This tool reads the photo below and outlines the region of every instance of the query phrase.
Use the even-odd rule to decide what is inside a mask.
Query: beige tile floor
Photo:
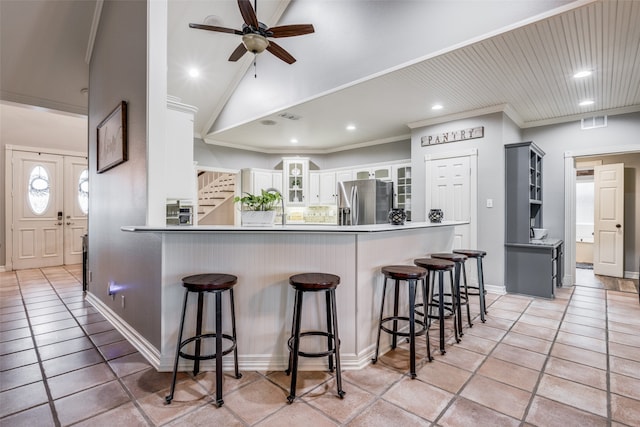
[[[406,344],[383,356],[376,365],[343,373],[344,388],[347,393],[343,401],[336,396],[333,375],[323,372],[302,372],[298,387],[300,399],[290,405],[286,403],[288,377],[281,372],[244,371],[241,379],[225,376],[223,408],[213,405],[215,390],[213,373],[181,374],[174,402],[168,406],[162,402],[170,383],[170,373],[157,373],[133,347],[85,301],[79,284],[80,266],[0,273],[0,426],[108,426],[212,425],[229,426],[392,426],[636,426],[640,425],[640,307],[637,294],[578,286],[559,290],[555,301],[512,295],[488,295],[490,306],[485,325],[476,320],[473,328],[466,327],[460,344],[449,337],[445,356],[436,351],[434,362],[420,361],[417,380],[408,378],[408,350]],[[438,334],[436,327],[430,335],[434,345]],[[418,347],[424,357],[424,340]],[[478,306],[474,304],[471,312],[477,314]]]

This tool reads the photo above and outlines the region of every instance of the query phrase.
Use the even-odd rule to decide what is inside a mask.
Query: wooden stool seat
[[[207,273],[209,274],[199,274],[188,276],[182,279],[182,283],[185,288],[191,292],[198,292],[221,291],[227,290],[234,286],[237,282],[237,277],[233,275],[225,274]]]
[[[442,259],[448,260],[454,262],[464,262],[468,258],[466,255],[455,253],[434,253],[429,255],[431,258]]]
[[[453,253],[461,254],[472,258],[484,257],[487,253],[484,251],[479,250],[463,249],[456,249],[458,250],[453,250]]]
[[[394,265],[390,266],[386,266],[381,269],[382,273],[389,278],[402,280],[417,279],[424,278],[427,273],[425,269],[420,267],[407,265]]]
[[[289,282],[296,290],[307,291],[317,291],[335,289],[340,282],[340,277],[336,275],[324,273],[304,273],[300,274],[294,275],[289,278]]]
[[[414,264],[427,270],[436,271],[448,271],[452,270],[455,266],[454,262],[448,260],[435,258],[420,258],[415,260],[414,259]]]

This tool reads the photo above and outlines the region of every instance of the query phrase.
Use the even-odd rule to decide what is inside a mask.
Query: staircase
[[[199,220],[203,219],[229,199],[233,197],[235,193],[235,175],[221,172],[201,172],[198,176],[198,216]]]

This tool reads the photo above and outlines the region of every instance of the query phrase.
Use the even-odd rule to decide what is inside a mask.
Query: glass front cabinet
[[[309,187],[308,179],[309,175],[308,166],[309,168],[309,158],[283,158],[283,194],[286,206],[308,206],[307,194]]]

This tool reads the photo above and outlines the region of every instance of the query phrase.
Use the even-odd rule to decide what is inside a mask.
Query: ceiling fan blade
[[[234,62],[239,60],[247,51],[247,50],[243,43],[240,43],[237,48],[233,51],[228,60]]]
[[[267,50],[280,59],[289,64],[296,62],[296,59],[280,46],[274,42],[270,40],[269,45],[266,49]]]
[[[269,31],[274,34],[269,36],[271,37],[278,38],[295,36],[313,33],[314,32],[314,28],[312,24],[301,24],[297,25],[286,25],[274,27],[269,28]]]
[[[246,24],[254,28],[255,29],[259,28],[259,23],[255,12],[251,4],[251,0],[238,0],[238,5],[242,16]]]
[[[242,31],[237,30],[233,29],[215,26],[201,24],[197,24],[191,23],[189,25],[190,28],[206,30],[227,33],[241,35],[243,34]]]

